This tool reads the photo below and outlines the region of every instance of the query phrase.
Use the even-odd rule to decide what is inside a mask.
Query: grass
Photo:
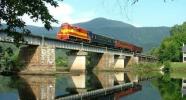
[[[174,71],[170,73],[171,78],[182,79],[182,78],[186,78],[186,76],[185,72],[181,71],[178,72]]]
[[[180,62],[172,62],[170,63],[171,67],[170,65],[172,71],[175,72],[186,72],[186,63]]]
[[[186,63],[180,62],[171,62],[171,67],[174,68],[181,68],[185,67],[186,69]]]
[[[133,71],[136,72],[134,71],[139,72],[144,72],[155,71],[159,71],[161,66],[161,64],[157,63],[143,62],[144,63],[134,64],[130,67],[128,68],[130,68],[129,71]]]

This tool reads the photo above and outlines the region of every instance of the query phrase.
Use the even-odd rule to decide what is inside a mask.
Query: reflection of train
[[[132,87],[120,92],[116,93],[115,92],[115,96],[114,100],[119,100],[123,97],[137,92],[142,90],[142,86],[138,84],[137,84]]]
[[[133,52],[140,53],[142,52],[142,48],[129,43],[123,41],[117,40],[110,38],[100,35],[93,33],[92,32],[82,28],[68,24],[69,23],[63,23],[61,27],[59,32],[57,34],[57,39],[65,41],[73,41],[84,42],[89,43],[94,45],[105,46],[109,47],[122,49],[127,50]]]

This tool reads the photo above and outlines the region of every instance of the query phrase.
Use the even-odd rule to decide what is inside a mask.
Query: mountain
[[[154,47],[158,47],[160,44],[163,38],[164,38],[170,35],[170,27],[136,27],[126,23],[118,21],[111,20],[103,18],[97,18],[88,22],[82,23],[80,23],[74,24],[89,30],[95,33],[104,35],[110,37],[114,37],[112,38],[119,39],[125,41],[127,41],[134,44],[141,46],[144,48],[144,51],[147,51]]]
[[[163,38],[169,36],[170,27],[136,27],[132,25],[119,21],[112,20],[103,18],[97,18],[90,21],[81,23],[74,24],[76,25],[84,28],[93,32],[97,34],[100,34],[117,39],[118,39],[132,43],[137,45],[143,47],[145,52],[149,50],[154,47],[158,47],[160,44]],[[33,34],[38,35],[43,35],[49,37],[55,38],[56,34],[59,30],[59,27],[53,27],[53,30],[47,31],[45,28],[41,27],[31,26],[27,26],[31,31]]]
[[[129,27],[133,28],[135,27],[129,24],[125,23],[124,23],[120,21],[117,21],[104,18],[97,18],[95,19],[94,19],[88,22],[80,23],[74,24],[76,25],[80,25],[81,27],[90,28],[98,28],[96,27],[103,28],[108,28],[108,27],[112,28],[123,27],[121,28],[125,27]]]

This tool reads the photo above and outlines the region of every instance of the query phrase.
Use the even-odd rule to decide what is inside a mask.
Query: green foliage
[[[58,57],[56,60],[56,66],[68,67],[67,66],[67,59],[66,59],[63,57]]]
[[[186,100],[185,96],[182,97],[181,88],[181,80],[179,79],[171,79],[169,74],[166,74],[160,78],[156,79],[158,80],[153,80],[153,84],[158,88],[162,98],[162,100]]]
[[[52,28],[51,24],[52,22],[56,22],[58,21],[54,19],[52,15],[50,15],[48,10],[46,6],[46,4],[50,4],[52,6],[57,7],[58,5],[57,0],[1,0],[0,3],[0,28],[2,26],[1,21],[4,21],[6,24],[7,25],[5,29],[1,28],[0,29],[0,31],[7,32],[9,36],[10,36],[14,37],[14,41],[16,42],[23,41],[22,34],[27,34],[31,32],[26,28],[25,27],[25,21],[22,20],[21,17],[26,14],[34,21],[36,21],[40,20],[44,23],[44,27],[49,30],[50,29]],[[63,0],[58,0],[61,1]]]
[[[181,25],[176,25],[170,29],[172,30],[170,31],[171,35],[170,37],[166,37],[162,42],[159,48],[158,48],[154,50],[152,50],[151,54],[158,56],[161,62],[167,61],[178,62],[182,60],[182,44],[185,43],[186,43],[186,22]]]
[[[138,72],[143,72],[156,71],[158,70],[158,72],[161,65],[160,63],[152,63],[148,62],[145,62],[141,63],[132,65],[132,70]]]
[[[60,49],[56,49],[56,55],[55,53],[56,57],[56,61],[54,62],[56,62],[56,66],[59,67],[67,67],[68,65],[67,66],[68,61],[67,63],[68,56],[67,58],[66,52],[68,52],[68,50]]]
[[[4,44],[0,44],[0,71],[9,71],[15,69],[15,66],[18,64],[16,60],[17,58],[18,53],[18,49],[14,48],[12,45],[5,43]]]
[[[170,72],[170,68],[171,66],[170,61],[166,61],[164,62],[164,66],[163,70],[165,73],[169,73]]]

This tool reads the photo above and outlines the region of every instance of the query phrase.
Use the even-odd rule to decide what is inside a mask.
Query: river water
[[[186,100],[186,96],[183,95],[186,94],[186,88],[183,87],[186,86],[184,79],[184,75],[179,75],[178,73],[162,74],[158,72],[140,73],[134,73],[114,72],[116,73],[110,72],[90,72],[88,73],[82,73],[62,74],[58,74],[54,76],[34,75],[9,76],[0,76],[0,100],[42,100],[65,99],[65,97],[72,97],[75,95],[81,96],[83,94],[96,91],[100,90],[104,90],[104,92],[100,92],[95,95],[89,96],[85,98],[82,97],[78,99],[87,100],[92,100],[90,99],[97,100],[182,100]],[[113,91],[110,89],[127,84],[131,84],[129,83],[134,82],[138,87],[129,87],[125,88],[117,89],[117,91]],[[105,91],[109,89],[110,92]]]

